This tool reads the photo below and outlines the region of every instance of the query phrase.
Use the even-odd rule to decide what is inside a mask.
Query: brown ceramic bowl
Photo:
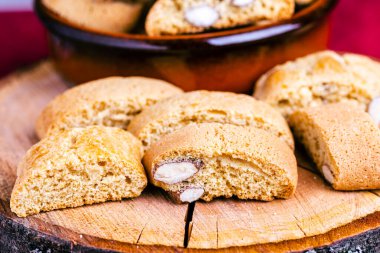
[[[188,35],[152,37],[142,34],[109,33],[96,31],[78,26],[62,18],[44,6],[41,0],[35,0],[35,10],[40,18],[49,31],[51,53],[57,68],[65,78],[74,83],[80,83],[112,75],[133,76],[147,76],[166,80],[186,90],[204,89],[213,90],[222,90],[247,93],[251,91],[255,80],[264,72],[275,65],[316,51],[326,49],[329,31],[327,17],[338,0],[317,0],[312,4],[297,11],[295,15],[289,20],[263,26],[249,26],[227,30],[209,32],[200,34]]]

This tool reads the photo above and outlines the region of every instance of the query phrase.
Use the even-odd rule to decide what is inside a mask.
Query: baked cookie
[[[74,127],[82,127],[90,125],[100,125],[117,127],[125,129],[133,117],[140,113],[143,107],[151,105],[159,100],[182,92],[180,89],[164,81],[149,78],[137,77],[110,77],[86,83],[75,87],[66,91],[62,94],[58,96],[48,104],[39,117],[36,124],[36,129],[37,133],[40,138],[44,137],[48,131],[52,131]]]
[[[138,197],[148,182],[141,162],[142,152],[141,143],[131,134],[121,129],[101,126],[91,126],[86,128],[74,128],[54,133],[33,146],[28,151],[18,167],[18,176],[12,192],[10,204],[12,211],[21,217],[61,208],[74,207],[113,200],[120,200],[124,198]]]
[[[127,32],[134,28],[143,10],[144,5],[144,1],[135,1],[105,0],[43,0],[44,5],[49,8],[49,9],[63,18],[71,22],[83,27],[105,32],[117,32],[115,33]]]
[[[144,149],[148,149],[151,144],[159,140],[162,136],[172,132],[190,124],[207,123],[212,123],[212,122],[245,126],[252,126],[263,129],[278,137],[294,149],[294,143],[292,134],[285,120],[280,113],[265,103],[257,100],[250,96],[228,92],[206,91],[192,91],[194,92],[183,93],[160,101],[154,105],[146,109],[139,115],[134,118],[127,129],[140,139],[143,143]]]
[[[196,125],[190,125],[165,136],[151,147],[146,153],[143,160],[150,182],[170,193],[174,199],[180,202],[192,202],[200,198],[206,201],[222,196],[227,198],[235,196],[241,199],[255,199],[269,201],[275,198],[288,198],[294,193],[297,182],[297,168],[295,156],[292,151],[284,142],[265,131],[257,128],[236,126],[228,124],[205,123]]]
[[[290,116],[289,122],[293,129],[295,135],[301,143],[303,143],[306,149],[327,181],[332,184],[333,188],[339,190],[350,190],[373,189],[380,188],[380,131],[371,119],[369,115],[356,106],[342,103],[338,103],[300,110]]]
[[[273,22],[290,18],[294,12],[294,0],[158,0],[153,6],[148,14],[145,25],[147,34],[152,36],[161,35],[171,35],[203,32],[209,29],[219,29],[228,28],[265,21]]]
[[[276,108],[286,117],[296,110],[328,103],[343,102],[358,105],[364,110],[375,97],[380,96],[380,63],[363,56],[349,53],[340,55],[331,51],[324,51],[309,55],[287,63],[277,66],[265,74],[258,80],[254,94],[256,98],[267,102]]]

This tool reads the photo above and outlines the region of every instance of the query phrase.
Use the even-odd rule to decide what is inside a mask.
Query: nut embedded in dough
[[[204,193],[204,189],[202,188],[187,188],[189,189],[185,189],[180,195],[180,200],[181,202],[185,202],[190,203],[195,201],[199,199]]]
[[[160,166],[155,170],[154,177],[155,180],[169,184],[173,184],[181,182],[193,176],[198,170],[198,169],[194,163],[189,161],[183,161],[181,162],[173,162],[164,164]]]
[[[219,15],[215,9],[207,5],[203,5],[201,6],[197,6],[192,8],[185,11],[185,19],[191,24],[198,27],[207,27],[205,28],[212,26],[217,20]]]
[[[199,198],[206,201],[210,201],[214,198],[221,197],[229,198],[235,196],[241,199],[254,199],[269,201],[275,198],[289,198],[294,193],[297,182],[297,168],[296,161],[293,151],[282,141],[264,130],[251,127],[236,126],[229,124],[207,123],[192,124],[164,136],[150,147],[144,155],[143,162],[152,184],[163,189],[172,197],[175,202],[192,202]],[[174,166],[166,169],[171,179],[167,182],[157,180],[156,169],[174,162],[177,162]],[[182,178],[172,177],[171,171],[178,171],[178,160],[187,162],[185,166],[190,166],[190,170]],[[188,161],[202,161],[202,166],[187,165]],[[194,173],[195,166],[199,170]]]
[[[368,108],[368,112],[371,116],[375,122],[375,123],[380,129],[380,97],[375,97],[371,102]]]
[[[256,0],[233,0],[232,3],[235,6],[242,7],[246,6],[250,4],[254,1]]]
[[[333,184],[334,180],[334,177],[328,165],[326,165],[326,164],[322,166],[322,172],[324,176],[324,177],[329,183]]]

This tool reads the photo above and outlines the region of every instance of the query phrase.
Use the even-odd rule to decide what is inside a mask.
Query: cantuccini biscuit
[[[127,129],[141,140],[145,149],[149,148],[151,144],[157,141],[163,136],[190,124],[207,123],[212,123],[212,122],[245,126],[255,127],[263,129],[284,141],[291,149],[295,148],[292,134],[285,120],[280,113],[265,103],[257,100],[250,96],[227,92],[205,91],[192,91],[194,92],[183,93],[160,101],[154,105],[146,109],[139,115],[134,118]]]
[[[295,156],[290,148],[284,142],[263,130],[251,127],[242,127],[229,124],[204,123],[197,125],[190,125],[165,136],[151,147],[146,153],[143,160],[150,182],[170,193],[173,197],[181,202],[193,202],[199,198],[208,201],[220,196],[227,197],[237,196],[242,199],[255,199],[269,201],[275,198],[288,198],[294,193],[297,182],[297,168]]]
[[[380,63],[377,62],[367,57],[350,53],[340,54],[330,51],[322,51],[277,66],[262,76],[257,82],[254,94],[256,98],[267,102],[276,108],[286,117],[296,110],[304,108],[316,106],[329,103],[343,102],[358,105],[364,110],[366,110],[371,101],[376,97],[380,96]]]
[[[294,0],[158,0],[153,6],[148,14],[146,21],[146,31],[148,35],[171,35],[191,33],[197,33],[205,31],[209,29],[219,29],[228,28],[265,21],[270,22],[287,19],[293,15],[294,11]]]
[[[117,200],[139,196],[147,184],[147,180],[144,169],[141,163],[142,149],[140,141],[131,134],[121,129],[101,126],[91,126],[84,128],[74,128],[53,133],[30,148],[18,167],[18,176],[11,197],[11,210],[21,217],[61,208],[82,206],[83,205],[104,202],[110,200]]]
[[[81,26],[99,31],[108,32],[127,32],[134,28],[143,10],[146,1],[131,1],[109,0],[43,0],[43,2],[49,9],[65,19],[71,22]]]
[[[297,138],[305,147],[308,152],[327,181],[337,190],[350,190],[373,189],[380,188],[380,131],[368,114],[356,106],[340,103],[299,110],[290,116],[289,121]]]
[[[140,113],[143,108],[153,104],[159,100],[182,92],[180,89],[164,81],[149,78],[139,77],[111,77],[100,79],[77,86],[66,91],[54,99],[47,105],[38,118],[36,125],[36,129],[37,133],[40,138],[44,137],[48,131],[53,131],[75,127],[82,127],[92,125],[100,125],[116,127],[125,129],[133,117]]]

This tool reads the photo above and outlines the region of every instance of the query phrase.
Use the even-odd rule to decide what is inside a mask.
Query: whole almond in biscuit
[[[217,197],[228,197],[236,196],[242,199],[255,199],[269,201],[278,198],[288,198],[294,193],[297,182],[297,166],[295,157],[291,149],[278,138],[263,130],[252,127],[245,127],[228,124],[210,123],[204,123],[196,125],[190,125],[162,137],[160,141],[153,144],[144,155],[143,162],[151,183],[165,190],[177,202],[192,202],[198,199],[209,201]],[[161,167],[170,166],[168,177],[157,176]],[[165,180],[169,177],[173,180]]]

